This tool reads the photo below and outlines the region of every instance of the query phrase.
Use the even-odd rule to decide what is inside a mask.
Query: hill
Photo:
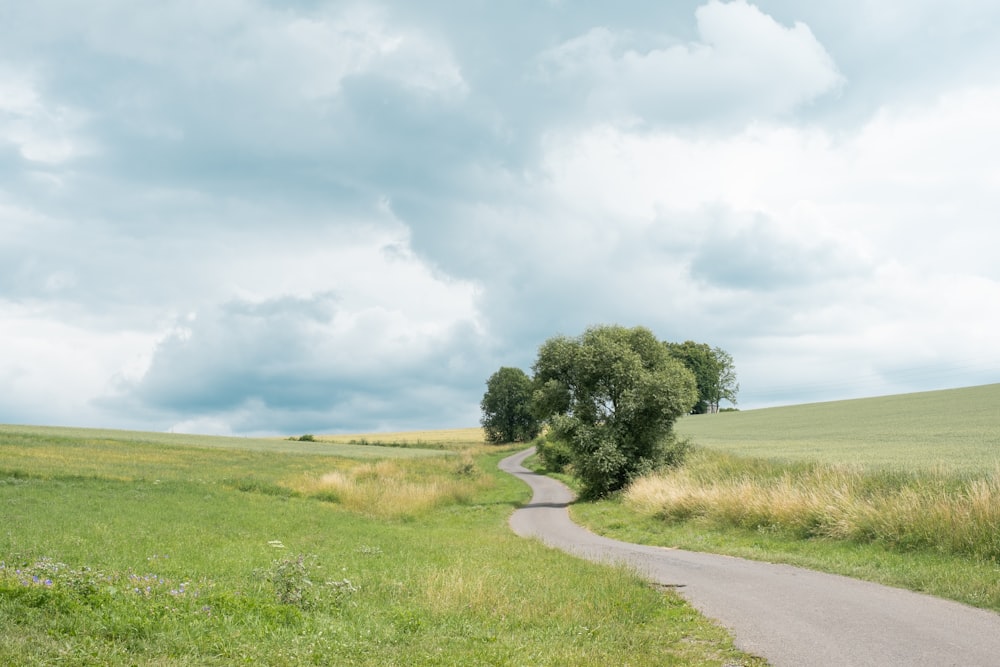
[[[675,426],[679,435],[690,439],[697,445],[738,455],[790,461],[810,461],[826,463],[857,463],[867,466],[898,468],[943,469],[958,473],[988,470],[1000,466],[1000,383],[982,386],[887,396],[685,417]]]

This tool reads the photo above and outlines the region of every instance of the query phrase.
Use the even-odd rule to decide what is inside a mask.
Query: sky
[[[586,0],[267,1],[0,0],[0,422],[238,435],[365,432],[476,426],[486,378],[503,365],[530,370],[540,344],[553,335],[577,335],[593,324],[645,325],[663,340],[704,342],[727,350],[736,362],[740,409],[1000,383],[1000,39],[1000,3],[982,0],[943,3],[926,0],[596,2]]]

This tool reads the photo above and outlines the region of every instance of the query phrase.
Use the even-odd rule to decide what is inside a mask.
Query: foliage
[[[526,442],[535,437],[539,431],[539,423],[530,410],[531,392],[531,380],[520,368],[502,367],[487,380],[487,389],[481,401],[482,417],[481,421],[487,441],[493,443]]]
[[[542,344],[533,368],[535,372],[533,406],[536,416],[547,419],[554,439],[566,442],[571,450],[574,472],[582,480],[586,495],[601,496],[621,488],[638,475],[679,460],[682,452],[672,435],[672,426],[678,417],[688,412],[697,399],[695,379],[683,364],[670,357],[665,346],[647,329],[607,325],[591,327],[576,339],[558,335]]]
[[[739,389],[733,360],[730,354],[718,347],[713,348],[704,343],[696,343],[690,340],[683,343],[665,343],[670,355],[683,363],[695,375],[698,391],[698,400],[691,412],[695,414],[702,414],[719,412],[721,400],[726,400],[735,405]]]
[[[554,438],[550,433],[536,438],[533,442],[538,456],[546,472],[559,473],[566,472],[573,460],[572,450],[567,442]]]
[[[349,579],[333,580],[322,582],[316,581],[320,568],[317,554],[299,554],[275,559],[265,577],[273,587],[276,601],[281,604],[290,605],[306,610],[311,609],[323,604],[335,605],[341,602],[349,595],[359,590]],[[268,545],[275,548],[284,549],[284,545],[279,540],[271,540]]]

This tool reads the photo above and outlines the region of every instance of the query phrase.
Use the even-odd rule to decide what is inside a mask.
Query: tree
[[[496,443],[528,441],[538,435],[540,428],[539,421],[535,418],[530,409],[532,382],[526,373],[519,368],[502,367],[486,381],[487,389],[481,402],[482,415],[481,422],[488,442]]]
[[[714,411],[718,413],[720,401],[725,399],[735,406],[737,402],[737,397],[740,388],[737,379],[734,361],[731,355],[719,347],[714,347],[713,351],[718,362],[719,375],[715,393],[711,397],[714,404]]]
[[[670,355],[683,363],[695,375],[699,397],[691,413],[701,414],[718,412],[720,400],[727,400],[735,405],[739,389],[732,356],[720,347],[712,348],[704,343],[696,343],[690,340],[683,343],[665,343]]]
[[[533,409],[537,417],[548,421],[552,436],[566,442],[572,454],[574,472],[583,482],[585,495],[601,496],[621,488],[638,475],[663,465],[678,461],[682,451],[673,437],[672,427],[677,418],[690,411],[698,397],[694,376],[682,363],[672,358],[663,344],[646,328],[603,325],[589,328],[578,338],[559,336],[548,339],[540,348],[534,369]]]

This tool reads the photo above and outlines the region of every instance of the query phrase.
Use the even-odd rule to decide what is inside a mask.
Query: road
[[[529,471],[520,464],[534,451],[527,450],[502,460],[499,468],[525,481],[535,492],[529,504],[515,511],[510,520],[511,529],[520,536],[537,538],[551,546],[592,561],[626,563],[655,584],[674,588],[699,611],[728,628],[740,649],[764,658],[776,667],[828,666],[934,666],[1000,666],[1000,614],[913,592],[799,568],[717,555],[625,543],[595,535],[571,521],[566,507],[574,499],[569,488],[552,478]]]

